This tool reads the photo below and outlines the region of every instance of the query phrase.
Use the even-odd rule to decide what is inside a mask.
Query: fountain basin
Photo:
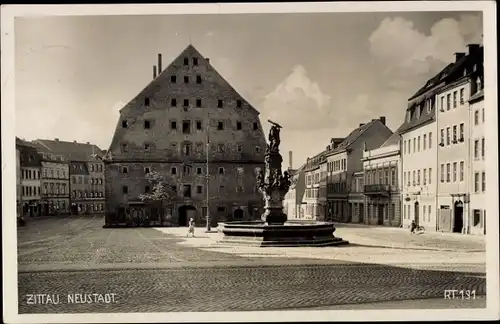
[[[220,243],[239,245],[267,247],[300,247],[311,246],[315,247],[344,245],[350,243],[332,235],[335,231],[335,227],[333,223],[316,221],[298,222],[289,221],[279,225],[273,224],[269,225],[262,221],[244,222],[246,221],[219,223],[219,230],[224,235]]]

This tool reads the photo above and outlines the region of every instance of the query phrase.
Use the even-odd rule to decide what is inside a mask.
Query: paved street
[[[31,222],[18,230],[19,296],[19,313],[138,312],[267,310],[346,306],[355,304],[399,301],[411,299],[443,298],[445,289],[474,290],[478,299],[461,301],[462,307],[484,307],[486,299],[480,296],[485,294],[484,252],[467,251],[468,259],[463,257],[464,251],[451,251],[462,247],[453,245],[458,238],[441,240],[447,249],[437,244],[434,250],[411,250],[414,261],[403,257],[409,249],[356,245],[357,231],[367,237],[377,229],[362,228],[338,230],[339,236],[343,232],[354,245],[343,248],[301,248],[287,249],[230,247],[217,245],[218,234],[207,234],[198,228],[196,238],[185,238],[185,229],[168,228],[102,229],[102,215],[72,218],[40,220]],[[49,294],[58,304],[33,304],[33,294]],[[83,297],[84,303],[78,303],[80,297],[73,294],[98,294]],[[460,243],[466,247],[472,246],[477,250],[480,243]],[[371,244],[381,244],[375,233]],[[397,242],[406,235],[399,232]],[[454,303],[447,303],[445,307],[453,307]],[[408,308],[412,308],[412,302],[408,302]],[[378,235],[385,237],[383,230]]]

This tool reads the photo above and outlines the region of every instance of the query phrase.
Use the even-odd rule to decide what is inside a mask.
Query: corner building
[[[185,226],[191,216],[199,226],[205,224],[208,204],[211,225],[215,226],[219,221],[260,219],[264,202],[256,187],[256,172],[263,167],[266,142],[259,118],[259,112],[244,99],[235,90],[193,46],[189,45],[166,69],[162,70],[161,54],[158,55],[158,66],[154,68],[153,80],[120,111],[120,117],[109,149],[105,158],[106,212],[106,222],[123,223],[134,217],[148,218],[152,221],[167,220],[167,225]],[[163,202],[163,208],[158,209],[140,200],[139,196],[151,190],[146,176],[151,172],[160,173],[174,192],[172,198]]]

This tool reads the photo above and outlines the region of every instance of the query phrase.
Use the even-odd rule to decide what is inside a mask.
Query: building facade
[[[69,166],[70,182],[70,189],[71,193],[70,198],[70,209],[72,214],[86,214],[90,213],[89,192],[90,176],[86,161],[71,161]]]
[[[207,214],[213,227],[220,221],[260,219],[263,207],[262,198],[256,187],[256,172],[264,167],[264,158],[266,142],[259,118],[259,112],[246,101],[223,79],[209,62],[190,44],[165,70],[161,69],[161,55],[159,55],[158,73],[144,89],[120,111],[120,118],[105,160],[105,187],[107,223],[119,224],[132,223],[132,219],[137,218],[178,226],[185,226],[190,218],[194,218],[197,224],[205,224]],[[138,198],[152,189],[146,174],[154,172],[163,176],[163,181],[174,193],[161,204],[160,211]]]
[[[321,152],[315,156],[308,158],[304,167],[305,181],[305,193],[303,201],[304,203],[304,219],[321,220],[325,220],[326,211],[325,210],[326,206],[322,205],[326,202],[326,197],[321,197],[319,196],[327,194],[321,189],[324,188],[324,181],[322,171],[326,163],[325,152]]]
[[[284,212],[286,213],[289,220],[297,220],[305,218],[305,211],[302,207],[303,200],[305,191],[305,165],[295,170],[289,168],[291,184],[288,192],[285,196],[284,205]]]
[[[348,200],[350,213],[351,223],[365,223],[364,207],[365,203],[364,190],[364,172],[355,172],[353,175],[350,187],[350,191],[348,195]]]
[[[349,194],[352,188],[354,174],[363,171],[362,159],[364,150],[372,149],[378,147],[388,139],[393,133],[386,125],[386,118],[383,116],[378,119],[373,119],[369,122],[365,124],[360,124],[358,128],[354,129],[345,139],[332,139],[326,151],[327,175],[327,192],[328,210],[327,220],[331,220],[341,222],[352,222],[352,212],[349,200]],[[360,215],[356,215],[355,219],[359,220]],[[363,215],[367,215],[366,206]]]
[[[88,200],[90,212],[96,214],[105,214],[105,190],[104,167],[105,167],[104,162],[100,159],[96,158],[87,162],[87,168],[89,171],[89,177]]]
[[[49,215],[68,214],[70,211],[70,198],[69,167],[68,162],[64,161],[63,155],[56,155],[49,152],[38,152],[41,158],[42,168],[41,186],[42,190],[41,194],[42,206],[41,214],[45,216]]]
[[[18,217],[22,214],[22,209],[21,198],[22,194],[21,192],[22,188],[21,181],[21,162],[20,151],[19,146],[18,148],[16,144],[16,213]]]
[[[468,53],[456,53],[456,59],[453,64],[456,72],[449,76],[446,82],[439,90],[437,94],[438,109],[437,116],[437,126],[439,134],[437,155],[438,153],[439,181],[437,187],[437,204],[439,217],[437,226],[439,231],[461,233],[467,234],[470,228],[469,217],[471,213],[470,204],[470,195],[472,189],[470,174],[471,167],[470,150],[479,150],[481,143],[481,139],[471,138],[471,121],[469,109],[469,99],[472,94],[476,93],[483,77],[483,57],[482,48],[478,45],[468,45]]]
[[[476,93],[473,93],[469,101],[471,117],[471,134],[472,150],[470,150],[471,172],[469,176],[471,180],[470,204],[469,225],[469,230],[470,234],[478,235],[482,235],[486,234],[486,184],[485,143],[485,118],[484,95],[484,84],[480,84],[476,81],[478,84]]]
[[[41,161],[35,146],[28,142],[20,140],[16,140],[16,146],[20,152],[20,178],[21,185],[20,200],[22,216],[29,217],[33,217],[40,216],[41,206],[41,170],[42,166]]]
[[[367,207],[368,213],[365,219],[365,224],[399,227],[401,224],[401,197],[400,190],[402,182],[400,176],[401,169],[399,132],[396,132],[384,143],[378,148],[368,151],[363,152],[363,158],[364,186],[363,190],[365,199],[364,203]]]

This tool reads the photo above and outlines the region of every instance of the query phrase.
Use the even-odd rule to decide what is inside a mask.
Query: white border
[[[60,323],[111,322],[198,322],[285,321],[347,321],[356,320],[360,321],[425,320],[499,319],[499,290],[498,178],[494,176],[498,173],[497,102],[497,60],[495,1],[416,1],[414,2],[358,2],[316,3],[210,4],[98,5],[9,5],[1,7],[1,67],[2,103],[1,101],[2,145],[2,215],[15,215],[15,168],[15,153],[14,52],[14,17],[19,16],[145,15],[152,14],[221,14],[244,13],[351,12],[438,11],[483,11],[485,55],[485,104],[487,108],[486,132],[485,136],[488,144],[486,155],[487,172],[490,176],[487,183],[487,200],[488,230],[486,235],[487,257],[487,309],[411,310],[361,310],[341,311],[337,310],[303,311],[182,313],[138,313],[34,315],[18,314],[17,297],[17,249],[12,247],[17,246],[15,217],[2,217],[3,245],[3,303],[5,314],[4,320],[9,323],[44,322]]]

